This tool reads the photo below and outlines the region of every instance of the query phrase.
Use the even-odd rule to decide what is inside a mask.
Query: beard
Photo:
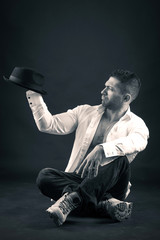
[[[123,103],[120,97],[118,96],[111,99],[108,99],[108,97],[102,97],[102,106],[106,109],[115,110],[113,111],[121,109],[123,105]]]

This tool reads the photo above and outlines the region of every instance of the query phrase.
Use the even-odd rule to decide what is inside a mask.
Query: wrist
[[[96,145],[96,150],[101,153],[104,153],[103,146],[101,145]]]

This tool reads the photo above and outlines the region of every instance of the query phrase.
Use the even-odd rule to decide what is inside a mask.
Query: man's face
[[[123,104],[124,100],[124,98],[120,88],[120,84],[121,84],[119,80],[111,76],[107,82],[106,80],[105,87],[101,92],[102,98],[101,96],[102,102],[102,106],[109,109],[113,110],[117,110],[121,108]]]

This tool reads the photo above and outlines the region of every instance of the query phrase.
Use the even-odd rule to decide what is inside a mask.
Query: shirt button
[[[27,98],[30,99],[30,97]]]
[[[30,106],[32,103],[31,101]]]

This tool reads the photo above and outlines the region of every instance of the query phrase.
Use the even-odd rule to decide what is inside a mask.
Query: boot
[[[121,222],[122,221],[129,218],[131,215],[133,204],[132,202],[126,202],[118,200],[118,199],[113,198],[108,200],[102,201],[99,202],[97,207],[97,211],[101,216],[106,217],[110,216],[113,220]]]
[[[81,199],[77,192],[72,192],[74,193],[66,193],[57,201],[50,207],[46,210],[49,214],[51,218],[53,218],[54,221],[57,226],[59,226],[63,224],[66,220],[66,219],[70,212],[77,208],[80,204],[81,203]]]

